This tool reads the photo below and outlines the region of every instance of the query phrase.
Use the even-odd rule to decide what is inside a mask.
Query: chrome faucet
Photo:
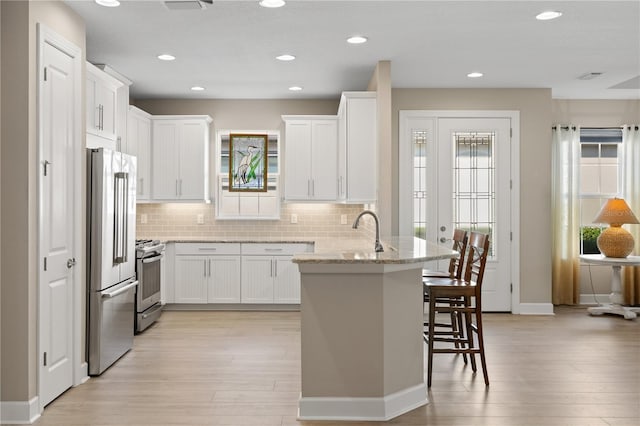
[[[374,217],[376,228],[375,252],[384,252],[384,248],[380,242],[380,235],[379,220],[376,214],[372,211],[368,210],[363,210],[357,217],[354,222],[352,226],[353,229],[357,229],[359,222],[360,218],[364,215],[368,214]]]

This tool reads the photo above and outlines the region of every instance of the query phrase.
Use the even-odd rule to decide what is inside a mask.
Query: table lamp
[[[593,222],[596,223],[607,223],[611,225],[600,234],[597,240],[597,245],[601,253],[606,257],[619,258],[625,258],[633,251],[634,245],[634,240],[632,235],[620,226],[623,224],[636,224],[640,223],[628,205],[623,199],[617,198],[612,198],[607,201],[602,208]]]

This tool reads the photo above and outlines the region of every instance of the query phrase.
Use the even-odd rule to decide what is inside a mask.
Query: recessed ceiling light
[[[276,57],[277,60],[284,61],[291,61],[296,59],[297,58],[293,55],[288,54],[284,54]]]
[[[120,4],[121,3],[117,0],[95,0],[96,3],[102,6],[109,7],[118,7]]]
[[[270,8],[278,8],[283,6],[286,4],[284,0],[261,0],[259,3],[260,6]]]
[[[478,78],[483,76],[483,73],[477,72],[472,72],[468,74],[467,73],[467,77],[472,78]]]
[[[162,55],[158,55],[157,58],[164,61],[172,61],[176,59],[173,55],[167,54],[160,54]]]
[[[293,91],[299,91],[303,90],[302,87],[298,86],[293,86],[288,88],[290,89],[288,90]]]
[[[353,36],[347,39],[348,44],[349,43],[352,44],[361,44],[367,42],[367,37],[361,36]]]
[[[204,91],[205,89],[204,87],[198,86],[195,86],[191,87],[191,90],[194,91]]]
[[[546,11],[541,13],[536,16],[536,19],[541,20],[549,20],[557,18],[563,15],[561,14],[563,13],[556,11]]]

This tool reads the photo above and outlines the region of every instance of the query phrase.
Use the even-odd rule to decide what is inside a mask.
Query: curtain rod
[[[584,129],[598,129],[605,130],[609,129],[613,130],[618,129],[623,129],[626,127],[630,130],[633,128],[636,130],[640,130],[639,126],[637,125],[636,126],[625,126],[603,127],[581,127]],[[561,126],[560,128],[563,130],[569,130],[570,127],[572,130],[576,130],[576,126]],[[552,130],[557,130],[557,126],[552,126]]]

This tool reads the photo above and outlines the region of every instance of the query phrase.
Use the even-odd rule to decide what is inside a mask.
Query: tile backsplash
[[[352,224],[358,214],[364,209],[364,205],[322,204],[281,204],[280,220],[215,220],[215,205],[202,203],[196,204],[173,203],[153,204],[137,204],[137,238],[167,239],[192,238],[266,237],[270,238],[287,237],[301,237],[348,238],[361,237],[363,233],[367,235],[373,235],[375,228],[371,216],[363,217],[361,227],[356,230],[352,229]],[[291,215],[297,215],[297,223],[291,223]],[[346,215],[346,224],[341,224],[342,215]],[[199,224],[198,219],[201,214],[203,224]]]

